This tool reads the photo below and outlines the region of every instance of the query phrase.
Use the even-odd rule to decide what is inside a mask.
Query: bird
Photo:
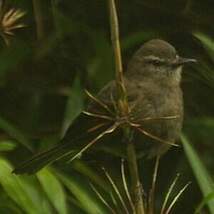
[[[148,152],[148,157],[160,156],[170,149],[171,144],[175,144],[179,138],[181,132],[183,120],[183,95],[181,87],[182,68],[184,64],[193,63],[197,61],[195,59],[185,58],[181,57],[173,46],[164,40],[158,39],[153,39],[146,42],[135,52],[130,61],[124,74],[124,83],[128,105],[130,110],[128,117],[132,124],[141,124],[142,128],[136,125],[137,130],[157,141],[152,143]],[[97,141],[106,134],[112,133],[117,127],[114,122],[106,113],[112,114],[111,110],[115,108],[115,101],[118,95],[116,81],[112,80],[101,89],[96,98],[89,94],[92,99],[87,108],[74,121],[68,129],[65,135],[59,143],[52,148],[37,154],[33,155],[33,157],[16,167],[12,172],[16,174],[32,174],[37,172],[44,167],[54,162],[67,156],[76,157],[76,145],[87,147],[88,143]],[[139,133],[135,135],[138,138]]]

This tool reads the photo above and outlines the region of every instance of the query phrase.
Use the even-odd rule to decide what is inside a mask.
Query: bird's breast
[[[131,91],[130,96],[130,106],[131,104],[133,110],[138,112],[142,110],[142,114],[148,115],[159,116],[163,117],[164,116],[168,116],[178,114],[182,116],[183,118],[183,98],[182,91],[180,87],[181,86],[171,87],[161,87],[160,85],[148,82],[143,82],[145,83],[133,84],[132,89],[128,90]]]
[[[137,121],[142,124],[142,126],[146,131],[159,137],[167,140],[171,139],[173,142],[177,139],[180,133],[182,125],[183,117],[183,103],[182,92],[180,88],[176,88],[170,89],[159,88],[159,90],[155,85],[153,88],[149,87],[145,87],[145,84],[144,87],[139,87],[135,94],[135,99],[130,101],[130,106],[133,117]]]

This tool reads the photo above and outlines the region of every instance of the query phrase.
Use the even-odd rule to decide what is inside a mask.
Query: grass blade
[[[53,206],[59,214],[67,214],[66,203],[65,193],[61,184],[57,178],[51,171],[46,168],[37,173],[37,177],[46,194]]]
[[[69,176],[69,177],[61,173],[57,173],[58,176],[62,182],[67,188],[75,197],[80,203],[81,207],[86,213],[90,214],[99,213],[106,214],[106,212],[105,211],[95,199],[92,195],[91,192],[89,192],[87,188],[86,188],[74,177]]]
[[[84,104],[83,97],[83,90],[80,81],[78,77],[76,77],[73,84],[67,101],[65,113],[64,119],[61,132],[63,137],[70,124],[74,121],[74,120],[81,112],[83,108]]]
[[[15,142],[14,142],[10,140],[1,140],[0,143],[0,152],[5,151],[10,151],[14,149],[15,149],[16,145]]]
[[[38,186],[37,186],[33,183],[34,184],[29,183],[25,177],[20,177],[15,175],[11,173],[13,167],[11,165],[6,159],[0,158],[0,183],[4,190],[7,194],[22,210],[22,212],[30,214],[42,214],[44,213],[51,214],[52,212],[46,199],[46,198],[43,197],[43,193],[38,191]]]
[[[13,137],[19,142],[21,143],[30,150],[32,151],[31,146],[30,148],[30,143],[24,134],[22,133],[15,127],[10,123],[2,118],[0,118],[0,128],[8,134]]]
[[[207,202],[214,199],[214,192],[213,192],[209,194],[205,197],[204,198],[201,202],[196,209],[195,214],[200,214],[201,212],[201,210],[203,207],[204,206],[208,203]]]
[[[187,138],[183,135],[181,138],[184,148],[184,150],[191,166],[194,174],[198,182],[200,188],[204,196],[205,197],[212,192],[213,192],[213,182],[210,175],[209,174],[203,164],[196,152],[190,144]],[[207,205],[209,210],[211,214],[214,214],[214,199],[212,200],[207,201]]]

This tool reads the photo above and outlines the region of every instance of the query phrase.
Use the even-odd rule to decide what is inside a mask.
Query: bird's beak
[[[177,59],[173,64],[176,66],[185,65],[183,64],[191,63],[195,63],[198,61],[195,59],[188,58],[178,57]]]

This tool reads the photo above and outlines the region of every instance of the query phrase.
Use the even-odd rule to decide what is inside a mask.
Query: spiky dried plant
[[[178,118],[180,116],[175,115],[157,118],[153,118],[147,117],[136,121],[136,120],[132,118],[132,109],[125,115],[118,114],[118,108],[117,101],[115,101],[113,96],[111,96],[112,106],[114,108],[110,108],[110,107],[87,91],[85,92],[91,100],[99,105],[102,110],[102,113],[96,112],[83,111],[83,113],[89,116],[97,119],[97,124],[86,131],[91,132],[96,131],[105,126],[106,128],[103,132],[103,130],[91,141],[85,146],[78,151],[68,162],[69,162],[75,159],[105,136],[112,133],[117,129],[122,128],[125,126],[138,131],[142,134],[147,136],[161,143],[162,143],[174,146],[178,146],[178,145],[160,138],[144,130],[143,126],[145,122],[149,121],[166,120],[173,120]],[[127,214],[135,213],[139,213],[133,201],[134,201],[129,192],[127,181],[125,174],[124,165],[122,160],[121,168],[121,172],[123,185],[125,193],[128,200],[128,205],[125,201],[125,198],[123,197],[115,183],[107,171],[104,169],[105,176],[106,176],[112,187],[117,199],[113,198],[112,201],[118,200],[118,204],[122,205],[123,212]],[[144,206],[145,213],[150,214],[155,214],[155,188],[156,184],[157,174],[159,163],[159,155],[157,158],[153,175],[152,184],[148,197],[144,199]],[[177,176],[170,187],[165,197],[161,210],[161,214],[170,214],[173,207],[180,196],[185,190],[189,184],[189,183],[184,186],[173,199],[171,203],[167,206],[171,194],[173,190],[178,179],[178,176]],[[113,214],[121,213],[118,209],[114,204],[109,204],[99,191],[92,185],[92,188],[95,192],[99,198],[109,210]]]
[[[86,92],[86,93],[93,102],[97,103],[100,107],[105,113],[102,114],[100,113],[86,111],[83,111],[83,113],[89,116],[97,119],[97,124],[89,129],[88,128],[88,132],[92,132],[99,129],[104,126],[108,126],[108,128],[107,128],[99,134],[91,141],[84,147],[74,156],[72,157],[71,161],[75,159],[102,138],[106,135],[110,134],[119,128],[123,128],[125,126],[129,127],[138,131],[142,134],[147,136],[161,143],[162,143],[177,147],[178,145],[172,142],[167,141],[159,137],[154,135],[143,129],[144,122],[147,121],[167,120],[171,120],[176,119],[180,116],[176,115],[175,115],[157,118],[153,118],[147,117],[140,120],[136,121],[131,117],[131,110],[128,115],[126,115],[122,116],[118,115],[118,111],[116,103],[112,96],[112,101],[114,108],[113,110],[107,105],[87,91]]]
[[[13,8],[7,9],[5,7],[4,1],[1,1],[0,4],[0,34],[4,41],[7,46],[8,44],[9,46],[11,37],[15,35],[14,30],[26,27],[26,25],[20,22],[20,20],[26,13],[27,12],[20,10],[22,9],[17,9]]]
[[[122,158],[121,165],[121,175],[122,179],[123,187],[124,190],[122,192],[125,192],[125,195],[122,194],[119,188],[109,173],[103,168],[104,173],[109,183],[112,188],[112,190],[110,193],[110,197],[112,201],[108,201],[103,194],[98,191],[93,184],[90,184],[93,190],[101,201],[106,207],[109,211],[110,213],[115,214],[125,213],[128,214],[136,214],[137,212],[133,201],[134,201],[129,190],[124,164],[124,160]],[[179,178],[179,174],[177,174],[165,195],[162,205],[158,213],[163,214],[168,214],[172,213],[172,209],[180,197],[184,192],[189,185],[191,183],[188,183],[181,188],[176,195],[172,197],[171,202],[170,201],[171,196],[174,189]],[[148,214],[153,214],[158,212],[155,208],[155,188],[159,163],[159,159],[157,159],[154,169],[152,184],[147,198],[145,193],[145,213]]]

